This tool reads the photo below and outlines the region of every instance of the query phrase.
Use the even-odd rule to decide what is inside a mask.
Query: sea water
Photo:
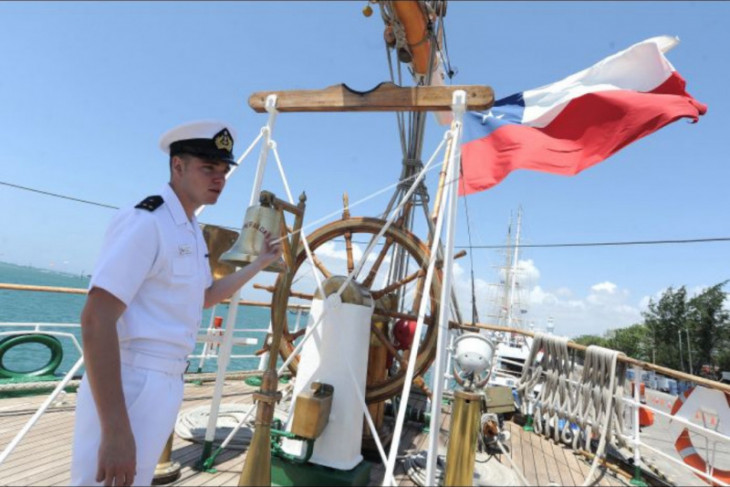
[[[50,292],[9,290],[0,289],[0,341],[8,337],[1,333],[20,329],[1,325],[5,323],[26,323],[30,325],[49,323],[79,324],[81,312],[86,299],[86,295]],[[0,262],[0,283],[88,289],[89,276],[72,274],[51,270]],[[12,348],[1,359],[1,365],[12,370],[21,371],[35,370],[47,363],[50,357],[50,350],[42,344],[23,344]],[[238,306],[235,330],[268,330],[270,319],[270,310],[266,307]],[[63,347],[63,359],[55,374],[62,376],[71,369],[81,355],[70,337],[57,336]],[[233,345],[231,355],[252,355],[263,347],[265,333],[241,331],[234,333],[236,337],[251,337],[259,342],[255,345]],[[245,358],[231,358],[227,370],[232,371],[259,369],[260,357]],[[204,311],[200,333],[206,332],[210,324],[211,311],[225,320],[228,315],[228,305],[220,305]],[[41,331],[71,334],[82,345],[80,328],[50,327],[44,326]],[[211,357],[203,362],[201,372],[216,372],[217,360]],[[200,358],[190,358],[189,372],[197,372],[200,364]],[[290,310],[288,317],[289,326],[294,326],[297,316]],[[198,343],[192,355],[202,355],[203,343]],[[299,325],[306,326],[308,315],[302,312]],[[430,369],[424,376],[427,383],[431,384]],[[279,357],[278,367],[283,363]],[[83,373],[83,366],[77,374]]]
[[[79,324],[81,312],[86,299],[86,295],[35,291],[0,290],[0,340],[7,339],[1,333],[19,329],[1,325],[5,323],[27,323],[31,325],[46,323]],[[72,274],[0,262],[0,282],[5,283],[88,289],[89,276]],[[2,359],[2,365],[12,370],[21,371],[34,370],[48,362],[51,350],[40,344],[24,344],[11,348]],[[256,329],[267,330],[270,322],[270,309],[265,307],[240,306],[237,313],[235,329]],[[63,375],[73,367],[80,355],[71,337],[57,336],[63,346],[63,359],[55,374]],[[258,340],[257,345],[233,345],[232,355],[252,355],[263,346],[265,332],[236,332],[235,337],[250,337]],[[246,358],[232,358],[227,370],[249,370],[258,368],[259,357]],[[211,311],[225,320],[228,315],[228,305],[220,305],[203,311],[202,332],[210,325]],[[41,330],[72,334],[81,345],[80,328],[45,327]],[[216,372],[218,360],[208,359],[203,362],[202,372]],[[200,360],[192,357],[189,372],[197,372]],[[203,343],[197,343],[193,356],[203,352]],[[288,320],[293,323],[297,317],[291,313]],[[306,315],[300,319],[303,327],[306,323]]]

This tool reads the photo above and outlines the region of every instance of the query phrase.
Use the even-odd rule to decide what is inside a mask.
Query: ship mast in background
[[[492,284],[495,294],[491,301],[497,305],[496,313],[492,312],[489,317],[497,320],[498,325],[511,328],[526,328],[523,316],[527,313],[527,309],[522,305],[524,300],[522,296],[525,287],[521,276],[522,270],[519,264],[522,210],[520,206],[517,213],[516,228],[513,239],[512,232],[513,224],[512,217],[510,217],[505,248],[505,255],[504,266],[498,267],[501,276],[499,284]]]

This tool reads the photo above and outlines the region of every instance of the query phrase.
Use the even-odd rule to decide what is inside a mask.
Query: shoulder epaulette
[[[146,198],[134,207],[139,209],[143,209],[151,212],[154,211],[162,205],[164,201],[162,197],[158,195],[153,195],[155,196],[150,196]]]

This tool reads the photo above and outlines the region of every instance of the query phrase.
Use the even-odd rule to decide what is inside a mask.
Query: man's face
[[[230,165],[225,162],[206,159],[190,155],[182,155],[179,161],[173,161],[173,171],[178,177],[182,188],[185,192],[187,197],[197,205],[204,205],[215,204],[223,189],[226,181],[225,176],[230,171]]]

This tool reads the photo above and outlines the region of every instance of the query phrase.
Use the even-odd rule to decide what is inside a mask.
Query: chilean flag
[[[463,118],[462,175],[459,192],[463,195],[485,190],[499,183],[514,169],[527,169],[565,175],[573,175],[605,159],[630,143],[682,117],[688,117],[695,122],[708,108],[685,92],[685,82],[663,54],[680,42],[677,38],[661,35],[636,44],[556,83],[515,94],[499,100],[487,112],[467,112]]]

